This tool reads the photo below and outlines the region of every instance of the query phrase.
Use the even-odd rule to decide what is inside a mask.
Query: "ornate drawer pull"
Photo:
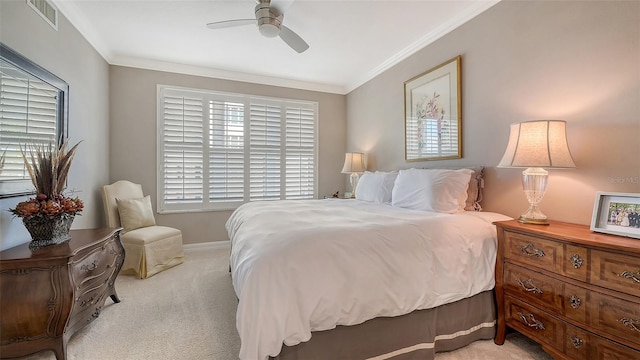
[[[584,340],[580,338],[576,335],[574,335],[570,337],[570,340],[573,346],[577,349],[581,348],[584,344]]]
[[[640,319],[634,319],[626,318],[622,318],[617,321],[624,323],[622,324],[631,328],[631,329],[635,331],[640,332],[640,328],[637,326],[640,326]]]
[[[580,256],[579,254],[575,254],[570,257],[570,261],[571,261],[574,267],[574,268],[578,269],[582,266],[584,261],[583,260]]]
[[[92,265],[87,268],[90,270],[95,270],[98,266],[98,265],[97,261],[95,261],[91,264]]]
[[[580,307],[581,303],[581,299],[576,295],[571,295],[569,296],[569,300],[570,306],[574,309],[576,309]]]
[[[517,283],[528,292],[532,292],[538,294],[543,294],[543,291],[539,288],[534,285],[532,279],[528,279],[524,281],[524,282],[519,279],[517,279]]]
[[[92,296],[91,298],[87,300],[83,300],[80,304],[80,307],[83,307],[87,305],[93,304],[94,297]],[[77,302],[80,299],[76,299]]]
[[[520,248],[521,252],[526,255],[531,256],[543,257],[546,254],[541,250],[537,249],[533,244],[528,244]]]
[[[541,330],[545,330],[545,328],[543,324],[535,318],[533,314],[529,313],[531,314],[526,315],[522,312],[518,312],[518,314],[522,320],[526,325],[535,329]],[[530,324],[529,320],[530,318],[531,322]]]
[[[81,266],[81,270],[86,271],[88,271],[86,272],[94,270],[98,267],[98,263],[97,261],[93,261],[90,265],[86,265],[86,264]]]
[[[620,277],[626,278],[631,280],[636,283],[640,283],[640,270],[635,273],[634,273],[630,271],[625,271],[618,275]]]

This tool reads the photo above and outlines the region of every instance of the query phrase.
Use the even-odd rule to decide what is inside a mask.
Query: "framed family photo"
[[[460,75],[461,63],[461,55],[452,59],[429,70],[409,80],[404,83],[405,111],[405,161],[439,160],[462,158],[462,152],[461,95],[461,79]]]
[[[592,231],[617,235],[630,237],[640,239],[640,193],[626,193],[604,192],[597,192],[592,219],[591,226]]]

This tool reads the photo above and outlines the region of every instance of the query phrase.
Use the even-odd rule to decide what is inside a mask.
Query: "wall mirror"
[[[66,136],[68,120],[68,94],[69,88],[67,83],[50,72],[34,63],[0,42],[0,198],[18,196],[33,193],[33,186],[24,164],[21,150],[30,145],[58,143]]]

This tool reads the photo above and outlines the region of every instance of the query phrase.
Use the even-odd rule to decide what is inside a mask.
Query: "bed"
[[[466,197],[451,193],[462,204],[453,211],[428,211],[400,206],[407,203],[391,201],[391,192],[377,201],[341,199],[264,201],[244,204],[233,213],[226,224],[232,244],[230,262],[233,286],[239,301],[236,322],[241,341],[240,359],[373,359],[432,358],[436,351],[456,349],[480,338],[493,338],[496,311],[493,299],[496,233],[492,222],[510,218],[496,213],[462,210]],[[399,185],[408,188],[399,176],[388,184],[397,200],[408,194],[394,191]],[[428,183],[432,191],[441,192],[432,179]],[[416,192],[407,197],[415,202]]]

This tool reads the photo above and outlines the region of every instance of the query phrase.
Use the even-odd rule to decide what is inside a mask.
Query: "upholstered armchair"
[[[122,180],[109,185],[103,186],[102,193],[104,208],[108,227],[122,227],[121,240],[125,249],[125,260],[120,274],[135,274],[142,280],[174,266],[182,263],[184,259],[183,253],[182,232],[178,229],[156,225],[149,196],[144,196],[141,185]]]

